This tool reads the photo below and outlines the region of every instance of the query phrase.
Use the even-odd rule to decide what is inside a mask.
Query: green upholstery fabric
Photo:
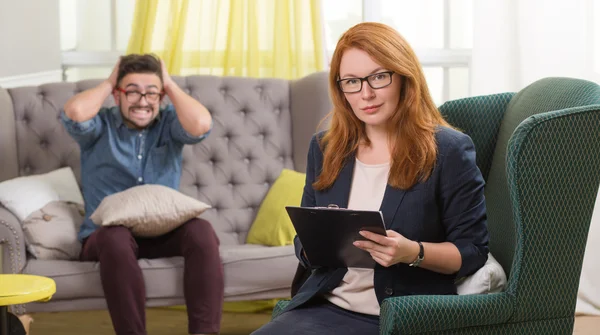
[[[600,87],[594,83],[581,80],[566,78],[545,78],[533,83],[522,90],[511,99],[499,130],[498,139],[493,155],[493,161],[487,181],[486,192],[486,197],[490,235],[490,248],[493,252],[494,256],[508,273],[510,272],[515,251],[511,246],[516,247],[514,223],[508,222],[513,216],[514,203],[510,201],[507,180],[507,154],[506,149],[510,138],[519,124],[532,115],[574,107],[596,104],[600,104]]]
[[[389,298],[385,300],[381,307],[380,316],[380,324],[381,334],[407,334],[414,330],[441,331],[451,329],[458,329],[467,324],[471,327],[505,323],[510,317],[513,298],[505,293],[497,293],[486,295],[444,296],[412,296]]]
[[[516,295],[514,321],[523,321],[535,319],[573,317],[583,257],[590,223],[600,180],[600,100],[597,105],[567,109],[537,115],[526,120],[517,128],[508,145],[508,181],[519,243],[513,264],[514,270],[511,276],[509,291]]]
[[[428,318],[427,321],[438,321],[438,331],[434,331],[430,326],[421,324],[426,320],[418,320],[419,314],[410,311],[413,307],[420,308],[421,313],[435,313],[430,306],[437,306],[427,299],[421,301],[427,306],[422,306],[407,304],[397,305],[388,299],[382,308],[381,315],[396,314],[399,319],[401,315],[407,315],[411,317],[417,317],[415,323],[427,328],[427,333],[444,334],[505,334],[509,335],[520,334],[526,335],[535,333],[540,334],[572,334],[574,320],[572,316],[567,318],[529,321],[520,323],[504,323],[510,314],[512,303],[508,301],[509,295],[501,293],[491,295],[491,300],[485,300],[487,296],[479,295],[485,298],[477,301],[463,300],[469,305],[459,305],[458,301],[466,297],[450,296],[445,297],[447,300],[445,304],[446,310],[441,318]],[[381,334],[404,334],[399,326],[403,323],[393,324],[386,324],[395,318],[381,318]],[[484,310],[484,316],[471,321],[471,325],[478,321],[479,326],[471,326],[463,328],[454,328],[448,327],[452,324],[464,324],[463,320],[475,317]],[[289,300],[280,300],[275,307],[272,314],[272,318],[277,317],[289,302]],[[438,313],[442,310],[444,305],[438,301]],[[403,326],[411,328],[411,324],[407,321]],[[463,314],[455,311],[460,309],[464,310]],[[412,299],[417,297],[406,297],[403,299]],[[457,303],[450,302],[451,299],[455,299]],[[383,307],[390,310],[383,311]]]
[[[560,319],[538,320],[521,323],[499,324],[481,327],[455,329],[437,332],[435,334],[448,334],[457,335],[462,334],[479,335],[483,334],[490,335],[495,335],[500,334],[511,335],[522,334],[520,335],[539,334],[567,334],[571,335],[573,332],[573,321],[571,317],[570,324],[568,320]]]
[[[274,318],[278,316],[288,304],[289,304],[290,300],[279,300],[275,306],[272,313],[272,318]]]
[[[490,250],[503,266],[508,276],[508,286],[504,292],[486,295],[454,296],[410,296],[387,298],[381,305],[380,334],[572,334],[577,291],[587,236],[600,180],[600,85],[586,81],[566,78],[546,78],[532,84],[514,96],[510,93],[464,99],[446,103],[440,109],[452,125],[464,131],[473,138],[477,151],[479,168],[484,172],[488,168],[486,191],[490,237]],[[288,302],[280,301],[273,312],[273,317],[277,316]],[[478,113],[489,114],[490,121]]]
[[[491,95],[474,97],[449,101],[438,107],[441,113],[450,124],[471,137],[476,147],[476,158],[477,164],[480,169],[485,180],[487,180],[500,127],[506,108],[515,93],[503,93]]]

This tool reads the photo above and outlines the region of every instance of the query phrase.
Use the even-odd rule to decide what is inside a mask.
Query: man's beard
[[[122,116],[125,123],[129,126],[139,130],[144,129],[149,126],[156,117],[155,110],[154,106],[150,105],[146,106],[134,105],[130,106],[126,113],[122,111],[124,110],[122,104],[120,107]],[[134,109],[148,109],[151,116],[149,121],[144,125],[138,125],[135,120],[132,120],[129,116]]]

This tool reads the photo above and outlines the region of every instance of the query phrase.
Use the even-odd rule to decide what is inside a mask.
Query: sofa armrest
[[[417,334],[437,332],[450,333],[454,330],[462,328],[477,327],[506,323],[510,318],[513,312],[513,297],[505,292],[501,293],[470,295],[421,295],[396,297],[385,299],[381,305],[380,320],[380,334]]]
[[[4,207],[0,205],[0,245],[2,248],[2,273],[20,273],[26,264],[26,251],[23,231],[19,220],[9,211]]]

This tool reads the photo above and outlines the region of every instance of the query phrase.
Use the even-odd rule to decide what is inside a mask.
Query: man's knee
[[[107,226],[99,228],[97,232],[96,242],[100,259],[104,257],[119,259],[124,257],[129,252],[136,254],[136,244],[131,232],[128,228],[121,226]]]
[[[196,247],[212,249],[218,249],[219,244],[219,240],[211,224],[207,221],[203,219],[197,218],[188,221],[180,228],[183,229],[183,244],[189,244],[189,246]]]

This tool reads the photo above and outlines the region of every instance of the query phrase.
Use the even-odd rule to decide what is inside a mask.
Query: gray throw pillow
[[[202,214],[210,206],[198,200],[183,194],[178,191],[168,187],[160,185],[148,184],[133,187],[121,192],[105,197],[90,218],[96,225],[103,226],[121,225],[129,228],[135,236],[144,237],[154,237],[163,235],[177,228],[187,221]]]
[[[77,238],[77,234],[84,218],[84,209],[83,205],[64,201],[52,201],[40,209],[32,213],[22,221],[22,225],[26,243],[27,249],[31,255],[38,259],[47,260],[78,260],[81,249],[81,244]]]

